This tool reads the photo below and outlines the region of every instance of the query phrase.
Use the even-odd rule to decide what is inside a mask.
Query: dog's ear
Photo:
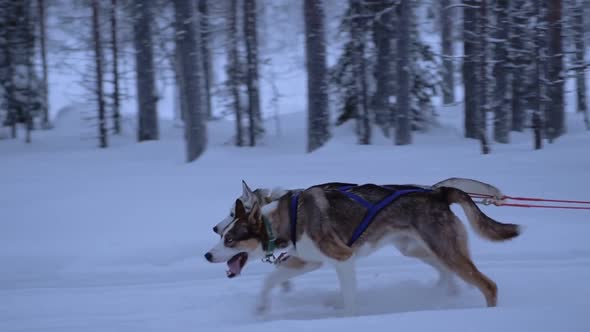
[[[255,202],[249,215],[249,221],[252,223],[256,223],[261,220],[261,210],[260,206],[258,202]]]
[[[250,188],[244,180],[242,180],[242,187],[243,191],[242,196],[244,197],[248,197],[253,194],[252,190]]]
[[[245,217],[247,214],[244,206],[241,200],[240,199],[236,199],[235,206],[235,216],[236,218]]]

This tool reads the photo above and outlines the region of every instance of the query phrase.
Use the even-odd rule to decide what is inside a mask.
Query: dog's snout
[[[218,233],[218,228],[219,227],[215,226],[214,225],[213,230],[215,233]]]
[[[204,255],[206,260],[210,262],[212,262],[213,256],[210,252],[208,252]]]

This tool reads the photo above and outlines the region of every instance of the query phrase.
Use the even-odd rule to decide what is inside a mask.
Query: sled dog
[[[268,309],[270,291],[278,285],[292,278],[317,269],[326,263],[332,265],[337,271],[344,309],[353,314],[356,310],[355,297],[356,287],[355,260],[389,244],[394,245],[404,255],[418,258],[437,269],[443,279],[454,273],[481,291],[489,307],[497,304],[497,285],[476,268],[470,257],[466,230],[463,224],[450,208],[450,204],[457,203],[462,207],[476,233],[491,241],[503,241],[516,237],[521,233],[518,225],[498,222],[485,215],[466,192],[456,188],[439,185],[430,188],[418,187],[383,206],[357,238],[351,243],[351,234],[356,233],[360,222],[365,216],[368,209],[339,188],[344,184],[336,183],[314,186],[304,190],[276,191],[268,196],[262,191],[255,195],[243,182],[246,197],[236,199],[230,221],[217,230],[221,235],[221,241],[206,254],[204,258],[213,263],[227,262],[229,278],[238,275],[249,260],[268,256],[276,249],[287,250],[288,258],[277,264],[277,268],[266,277],[259,297],[258,310]],[[371,184],[349,186],[347,192],[371,204],[377,204],[404,186],[393,188]],[[292,198],[297,194],[295,224],[293,220]],[[253,202],[249,210],[244,202]]]

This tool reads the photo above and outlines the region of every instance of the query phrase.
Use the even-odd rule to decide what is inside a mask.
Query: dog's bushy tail
[[[480,236],[493,241],[503,241],[517,237],[521,232],[521,228],[519,225],[508,223],[502,223],[495,220],[483,213],[469,195],[463,191],[452,187],[440,187],[449,204],[456,203],[460,205],[464,211],[471,225]]]

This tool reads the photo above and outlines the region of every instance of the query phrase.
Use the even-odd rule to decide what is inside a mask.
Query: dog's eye
[[[225,239],[226,244],[230,245],[234,243],[234,239],[230,237],[229,237]]]
[[[234,212],[230,212],[230,217],[232,218],[236,217],[235,216]]]

